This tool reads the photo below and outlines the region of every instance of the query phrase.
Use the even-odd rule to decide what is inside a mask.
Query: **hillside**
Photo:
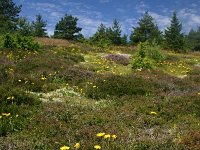
[[[0,49],[0,113],[0,149],[3,150],[10,149],[28,150],[26,149],[51,150],[59,149],[64,145],[68,146],[72,149],[79,149],[76,143],[80,143],[80,149],[87,150],[94,149],[94,145],[98,149],[98,144],[104,150],[114,150],[179,149],[186,149],[197,150],[200,146],[200,52],[176,53],[169,51],[161,51],[167,57],[163,62],[158,64],[154,69],[132,69],[131,62],[136,51],[136,47],[128,46],[112,46],[105,48],[101,48],[81,43],[57,39],[41,38],[35,39],[44,46],[37,51]]]

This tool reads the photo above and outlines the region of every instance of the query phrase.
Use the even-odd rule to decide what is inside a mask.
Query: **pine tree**
[[[65,39],[70,40],[77,40],[78,36],[79,38],[79,33],[82,29],[83,28],[77,27],[77,23],[78,19],[77,17],[72,17],[74,16],[65,14],[64,18],[60,18],[62,19],[56,24],[54,33],[54,37],[57,38]]]
[[[21,10],[21,5],[17,6],[16,5],[12,0],[0,0],[0,33],[3,33],[16,31],[17,26],[16,25],[19,18],[18,17]]]
[[[17,24],[17,30],[20,35],[25,36],[32,36],[33,34],[33,30],[32,25],[26,20],[28,19],[24,17],[20,17]]]
[[[112,44],[116,45],[120,45],[121,43],[121,34],[122,30],[121,32],[121,26],[120,26],[118,21],[116,20],[118,19],[114,19],[113,25],[110,30],[110,37],[109,37],[112,42]]]
[[[132,44],[136,44],[140,42],[144,42],[148,40],[148,41],[152,41],[157,40],[155,41],[160,42],[161,40],[161,32],[159,30],[157,25],[154,20],[152,16],[146,11],[143,16],[142,19],[139,20],[138,25],[140,26],[136,27],[133,27],[133,30],[130,37],[130,40]]]
[[[200,27],[198,27],[197,30],[191,29],[189,33],[186,37],[186,44],[189,49],[196,51],[200,51]]]
[[[183,51],[184,45],[184,37],[182,33],[181,34],[182,26],[182,25],[180,21],[178,20],[176,12],[174,12],[172,16],[171,23],[170,27],[169,27],[165,30],[165,34],[164,36],[166,44],[167,49],[168,48],[176,51],[179,52]]]
[[[105,25],[101,23],[97,30],[97,31],[90,39],[90,43],[93,44],[97,45],[101,47],[105,47],[111,44],[111,40],[109,38],[110,34],[109,36],[110,32],[110,28],[106,28],[106,27]]]
[[[43,20],[41,15],[39,14],[40,15],[36,15],[36,21],[34,22],[32,22],[33,29],[34,31],[33,35],[37,37],[46,37],[47,35],[46,30],[47,22]]]
[[[123,45],[127,45],[128,42],[127,41],[128,36],[125,34],[124,34],[121,39],[121,44]]]

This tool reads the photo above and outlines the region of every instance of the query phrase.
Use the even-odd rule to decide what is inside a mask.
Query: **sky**
[[[112,25],[115,18],[119,21],[122,29],[122,33],[130,35],[133,27],[137,27],[137,23],[140,18],[145,11],[148,11],[155,20],[157,24],[161,31],[165,31],[163,30],[170,25],[171,16],[174,10],[176,11],[179,19],[182,23],[183,28],[183,32],[186,33],[192,28],[197,28],[200,24],[200,10],[199,8],[200,4],[200,0],[13,0],[18,5],[22,5],[22,10],[19,16],[27,17],[29,21],[34,21],[37,14],[42,14],[43,19],[47,21],[47,30],[49,35],[53,35],[54,29],[57,22],[66,14],[70,14],[78,18],[78,26],[82,28],[81,32],[85,37],[89,37],[93,35],[97,30],[98,26],[102,23],[108,27]]]

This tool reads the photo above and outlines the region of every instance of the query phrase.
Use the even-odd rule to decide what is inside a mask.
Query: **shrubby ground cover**
[[[148,58],[155,61],[152,68],[133,68],[131,61],[138,57],[138,48],[130,47],[119,47],[112,46],[104,49],[79,43],[59,40],[55,45],[53,39],[46,39],[46,44],[36,51],[1,49],[0,54],[0,127],[0,149],[62,149],[67,149],[69,147],[73,149],[146,149],[198,149],[200,137],[199,128],[200,107],[199,100],[200,95],[199,68],[199,53],[178,54],[158,49],[165,57],[160,60],[160,56],[148,54]],[[107,59],[103,56],[116,55],[118,54],[129,54],[129,64],[124,65],[112,59]],[[147,44],[146,53],[151,48]],[[63,46],[57,46],[60,41]],[[45,39],[38,39],[39,42]],[[159,57],[159,61],[155,60]]]

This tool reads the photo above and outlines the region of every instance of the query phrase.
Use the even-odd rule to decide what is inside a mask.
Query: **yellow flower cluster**
[[[68,146],[63,145],[65,146],[60,147],[60,150],[69,150],[71,148]],[[74,146],[75,149],[80,149],[81,146],[80,143],[76,143]]]
[[[114,135],[108,134],[107,134],[104,132],[99,132],[101,133],[97,133],[96,136],[100,138],[101,138],[101,137],[105,139],[110,139],[111,137],[114,141],[117,137],[117,135],[113,134]],[[99,145],[95,145],[94,148],[97,149],[101,149],[101,146]]]
[[[114,133],[113,135],[107,134],[104,132],[99,132],[101,133],[97,133],[96,136],[99,137],[103,137],[105,139],[111,139],[109,138],[116,139],[117,137]]]
[[[13,100],[14,98],[14,96],[11,96],[7,97],[7,100]]]
[[[44,81],[45,80],[47,79],[43,74],[40,79]]]
[[[2,113],[2,116],[4,116],[8,117],[12,114],[8,113]]]

